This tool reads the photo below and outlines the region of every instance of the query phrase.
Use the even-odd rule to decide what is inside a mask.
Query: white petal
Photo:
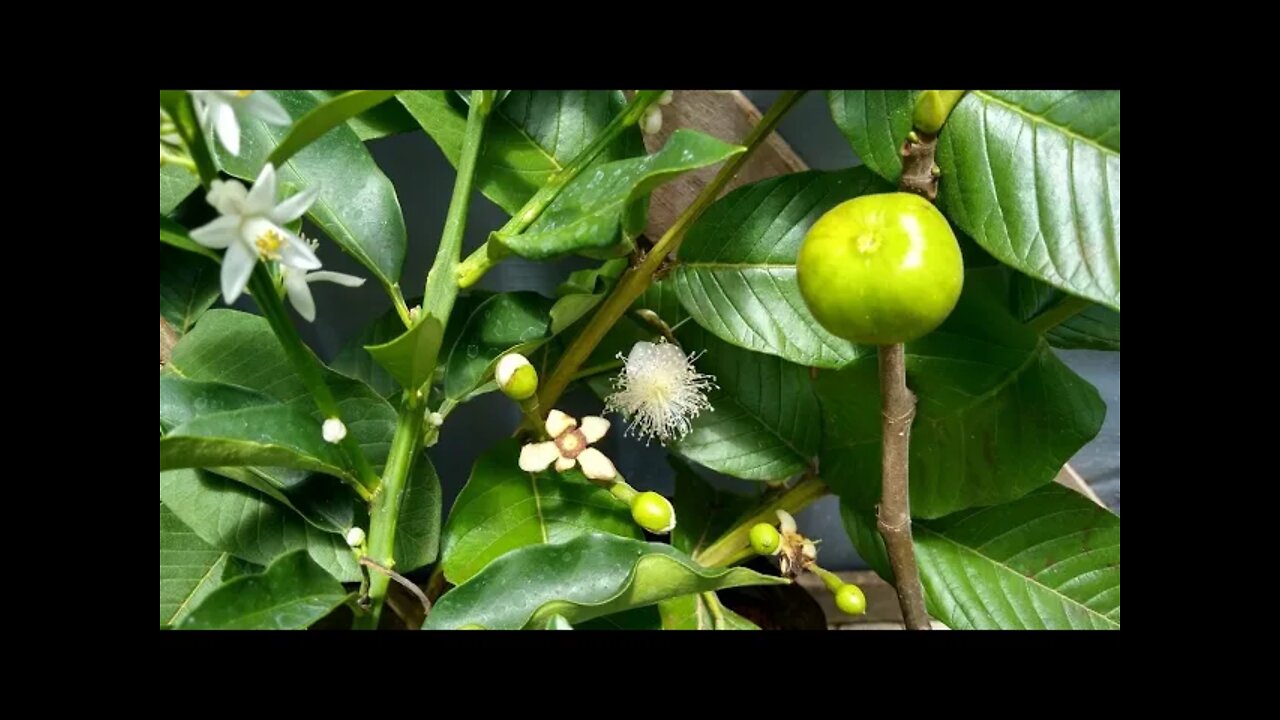
[[[569,429],[577,426],[577,421],[570,416],[556,409],[552,409],[549,413],[545,423],[545,428],[550,437],[555,438],[559,436]]]
[[[555,461],[555,469],[560,472],[564,472],[574,467],[577,461],[574,459],[561,456]]]
[[[235,216],[221,216],[205,225],[192,230],[190,234],[192,239],[203,246],[215,249],[224,249],[239,240],[239,218]]]
[[[241,102],[246,112],[266,122],[276,125],[290,125],[292,120],[288,113],[276,99],[265,91],[255,91]]]
[[[280,262],[296,269],[303,270],[314,270],[321,267],[321,263],[307,242],[281,228],[277,228],[277,232],[281,233],[286,239],[285,246],[282,250]]]
[[[233,108],[229,105],[222,104],[214,107],[212,111],[213,115],[213,120],[218,138],[224,147],[233,155],[239,156],[240,144],[240,127]]]
[[[225,302],[229,305],[235,302],[243,291],[253,270],[258,257],[243,242],[235,242],[229,246],[222,262],[221,279],[222,290]]]
[[[241,215],[248,192],[244,185],[237,180],[214,180],[206,196],[206,201],[223,215]]]
[[[288,297],[298,314],[309,322],[313,322],[315,318],[315,306],[313,297],[306,278],[301,271],[292,271],[288,269],[283,271],[284,284]]]
[[[317,271],[305,274],[306,282],[330,282],[348,287],[361,287],[367,279],[347,274],[329,271]]]
[[[314,203],[319,193],[319,188],[313,186],[291,196],[280,203],[268,212],[268,216],[275,222],[282,225],[292,222],[302,216]]]
[[[244,204],[244,214],[268,216],[276,204],[277,186],[275,169],[271,163],[267,163],[263,167],[248,194]]]
[[[580,429],[589,444],[592,444],[600,440],[607,432],[610,426],[610,422],[603,418],[595,416],[586,416],[581,419]]]
[[[611,460],[596,448],[588,448],[578,455],[577,460],[581,466],[583,472],[588,478],[596,480],[611,480],[617,478],[617,471]]]
[[[519,467],[526,472],[538,472],[546,469],[551,463],[559,458],[559,451],[554,442],[549,441],[545,442],[527,444],[522,447],[519,459]]]
[[[797,533],[797,526],[793,517],[789,513],[784,510],[778,509],[775,512],[780,521],[779,530],[784,533]]]

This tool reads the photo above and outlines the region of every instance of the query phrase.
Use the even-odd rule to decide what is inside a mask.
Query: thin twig
[[[414,583],[403,576],[386,567],[366,556],[359,557],[360,564],[382,573],[412,592],[419,600],[422,604],[424,609],[424,613],[430,613],[431,602],[419,587]]]

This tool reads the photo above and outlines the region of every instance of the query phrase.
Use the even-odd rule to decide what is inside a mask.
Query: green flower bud
[[[852,615],[861,615],[866,613],[866,599],[864,593],[856,584],[845,584],[836,591],[835,596],[836,605],[842,612]]]
[[[649,532],[657,534],[665,534],[670,532],[676,525],[675,511],[670,502],[660,494],[651,491],[647,491],[638,494],[633,498],[631,506],[632,516],[636,523]]]
[[[750,544],[757,554],[764,555],[774,555],[778,550],[781,543],[781,536],[777,529],[766,523],[758,523],[750,529]]]
[[[509,353],[500,359],[495,369],[495,379],[502,390],[508,397],[518,401],[526,400],[534,395],[538,388],[538,374],[526,357],[518,353]]]

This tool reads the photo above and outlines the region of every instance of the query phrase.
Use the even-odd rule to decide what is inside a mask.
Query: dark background
[[[368,145],[377,163],[396,186],[407,229],[409,243],[401,283],[406,297],[418,297],[438,245],[455,177],[454,168],[424,132],[372,140]],[[1101,433],[1070,462],[1114,512],[1120,511],[1120,353],[1088,351],[1056,351],[1065,362],[1100,390],[1108,409]],[[509,436],[519,419],[518,409],[503,396],[494,392],[463,405],[450,415],[437,445],[428,451],[443,481],[446,515],[465,480],[476,457],[496,441]],[[324,283],[312,284],[320,322],[309,326],[300,320],[304,337],[326,361],[366,325],[387,310],[390,304],[378,284],[372,281],[355,290]],[[813,169],[833,170],[861,164],[832,122],[822,92],[809,93],[782,123],[779,131],[801,158]],[[600,445],[635,488],[673,493],[673,473],[664,460],[665,451],[611,433]],[[532,290],[550,296],[569,271],[594,264],[580,257],[539,264],[512,257],[488,273],[478,286],[493,291]],[[806,534],[822,540],[822,565],[836,570],[864,568],[841,525],[836,498],[829,496],[809,507],[796,518]],[[503,224],[508,216],[477,191],[468,220],[464,255],[480,245],[487,233]],[[323,243],[319,253],[326,269],[368,277],[368,272],[330,243]],[[572,415],[599,413],[601,404],[586,390],[575,390],[559,404]],[[766,109],[780,91],[743,91],[760,109]],[[744,487],[744,481],[707,474],[715,485],[728,489]]]

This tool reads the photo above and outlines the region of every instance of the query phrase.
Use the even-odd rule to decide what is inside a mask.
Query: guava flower
[[[780,571],[785,576],[793,577],[801,571],[809,568],[816,560],[817,552],[815,543],[799,533],[794,518],[784,510],[779,509],[774,511],[779,519],[780,544],[774,552],[779,558]]]
[[[307,242],[282,227],[301,217],[314,202],[319,190],[313,186],[276,204],[276,177],[274,167],[268,162],[263,168],[250,190],[237,180],[224,181],[215,180],[206,197],[207,201],[220,212],[220,217],[190,233],[193,240],[209,248],[227,250],[222,260],[221,287],[224,299],[229,304],[233,303],[243,291],[258,259],[276,261],[286,268],[303,271],[319,269],[322,265]]]
[[[692,429],[691,421],[704,410],[714,410],[706,397],[706,392],[717,387],[714,383],[714,376],[699,373],[694,366],[697,355],[686,356],[678,346],[663,341],[652,343],[642,341],[635,344],[627,357],[617,356],[624,361],[624,368],[613,383],[616,391],[606,399],[606,410],[620,414],[630,422],[626,433],[645,438],[647,444],[654,437],[663,445],[680,439]]]
[[[289,125],[292,121],[287,112],[276,99],[267,93],[248,90],[192,90],[191,94],[195,102],[197,116],[202,126],[214,131],[219,141],[228,152],[238,157],[240,146],[240,125],[237,114],[242,113],[275,125]]]
[[[519,459],[519,467],[526,472],[541,472],[554,462],[557,471],[564,472],[580,464],[583,473],[591,480],[611,480],[617,477],[617,470],[611,461],[599,450],[589,446],[601,439],[607,432],[610,426],[609,420],[593,416],[584,416],[580,427],[577,420],[558,410],[552,409],[545,422],[545,429],[551,441],[526,444],[522,447]]]
[[[282,278],[289,300],[299,315],[309,322],[314,322],[316,311],[313,297],[308,283],[319,282],[331,282],[348,287],[361,287],[366,279],[343,273],[322,270],[309,272],[282,265]],[[311,241],[308,246],[314,251],[318,245],[317,241]]]

